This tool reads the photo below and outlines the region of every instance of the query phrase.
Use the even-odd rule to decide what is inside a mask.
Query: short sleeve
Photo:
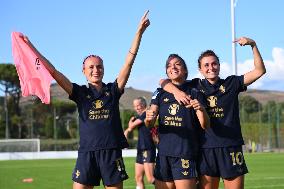
[[[247,86],[244,85],[244,75],[240,75],[242,76],[236,76],[236,79],[237,77],[239,84],[240,82],[239,88],[239,92],[243,92],[247,90]]]
[[[107,84],[110,85],[111,85],[111,90],[112,94],[115,98],[115,99],[119,100],[123,93],[124,93],[124,89],[121,91],[119,90],[117,80],[116,80],[112,83]]]
[[[80,90],[81,92],[81,87],[75,83],[72,83],[73,87],[72,88],[72,92],[70,96],[69,94],[69,99],[77,103],[78,103],[79,99],[80,99],[79,94],[81,93]]]
[[[159,97],[161,92],[161,88],[160,88],[156,89],[156,90],[153,94],[152,96],[150,106],[151,104],[158,105],[159,105]]]
[[[139,116],[136,118],[138,119],[144,122],[144,121],[146,117],[146,112],[143,113]]]

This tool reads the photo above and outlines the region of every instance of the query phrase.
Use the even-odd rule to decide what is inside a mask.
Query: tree
[[[20,116],[20,110],[19,106],[20,92],[21,92],[20,88],[20,84],[15,66],[11,64],[0,64],[0,90],[4,92],[5,94],[5,106],[4,108],[6,112],[6,136],[7,138],[9,134],[8,129],[8,125],[7,125],[9,121],[8,115],[14,114],[14,113],[18,116]],[[12,130],[11,132],[16,132]]]
[[[0,106],[0,138],[4,138],[5,136],[5,125],[4,114],[4,110],[3,106]]]
[[[73,113],[75,112],[77,107],[75,103],[70,101],[65,101],[53,99],[51,103],[53,107],[57,108],[57,114],[62,114]]]
[[[53,120],[54,118],[56,129],[55,127],[53,128],[57,130],[55,131],[54,131],[58,139],[59,138],[69,138],[74,136],[71,136],[69,131],[70,127],[70,123],[75,122],[76,124],[76,118],[74,115],[75,110],[76,112],[77,107],[75,103],[74,102],[58,100],[54,99],[56,100],[52,100],[52,102],[53,110],[56,115],[54,115]]]
[[[18,129],[18,132],[15,132],[11,133],[12,138],[26,138],[27,132],[27,130],[24,124],[23,123],[23,117],[21,116],[19,116],[15,114],[11,116],[11,122],[13,127],[15,127],[15,129]]]
[[[261,112],[262,108],[262,105],[254,98],[250,96],[246,95],[247,96],[240,96],[239,99],[239,107],[241,116],[243,123],[244,121],[247,122],[254,121],[256,120],[251,120],[254,116],[251,118],[250,115],[254,113]]]
[[[19,94],[20,92],[20,84],[17,73],[15,66],[12,64],[0,64],[0,84],[3,85],[5,89],[3,90],[4,89],[0,89],[5,92],[6,91],[11,95]]]

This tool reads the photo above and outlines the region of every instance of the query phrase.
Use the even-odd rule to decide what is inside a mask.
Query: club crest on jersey
[[[225,93],[225,88],[222,84],[219,88],[219,89],[221,93]]]
[[[207,99],[208,103],[208,106],[212,108],[217,106],[217,97],[213,96],[209,96]]]
[[[189,160],[181,159],[182,164],[182,168],[186,168],[184,169],[189,168]]]
[[[96,109],[102,108],[103,104],[103,101],[101,100],[95,100],[97,101],[93,102],[93,107]]]
[[[168,110],[171,115],[176,115],[179,110],[179,105],[177,104],[171,104]]]

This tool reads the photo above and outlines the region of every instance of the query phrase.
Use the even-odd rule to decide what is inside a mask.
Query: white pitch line
[[[262,178],[264,177],[260,178],[254,178],[248,179],[250,178],[245,178],[245,181],[250,180],[248,181],[257,180],[284,180],[284,177],[268,177]]]

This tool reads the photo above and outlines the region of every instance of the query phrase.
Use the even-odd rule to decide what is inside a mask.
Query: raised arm
[[[189,95],[188,95],[184,92],[180,90],[175,86],[173,85],[169,79],[161,79],[159,84],[160,84],[161,87],[166,91],[173,94],[175,98],[178,102],[180,104],[186,105],[190,105],[190,101],[191,99]]]
[[[261,77],[263,75],[266,73],[266,69],[262,58],[260,53],[258,49],[255,41],[249,38],[245,37],[242,37],[234,41],[235,42],[239,43],[241,46],[250,45],[252,49],[254,58],[254,69],[244,74],[244,85],[247,86],[251,84]]]
[[[73,86],[69,79],[64,76],[61,72],[57,71],[55,67],[38,51],[30,41],[27,36],[21,36],[24,41],[37,55],[39,59],[43,62],[44,66],[56,81],[69,95],[71,95]]]
[[[150,22],[147,16],[149,12],[147,10],[141,19],[138,29],[136,33],[130,49],[128,53],[127,54],[125,62],[119,74],[117,79],[118,87],[120,90],[124,89],[125,85],[128,80],[131,70],[133,64],[138,51],[142,36],[147,27],[150,25]]]

